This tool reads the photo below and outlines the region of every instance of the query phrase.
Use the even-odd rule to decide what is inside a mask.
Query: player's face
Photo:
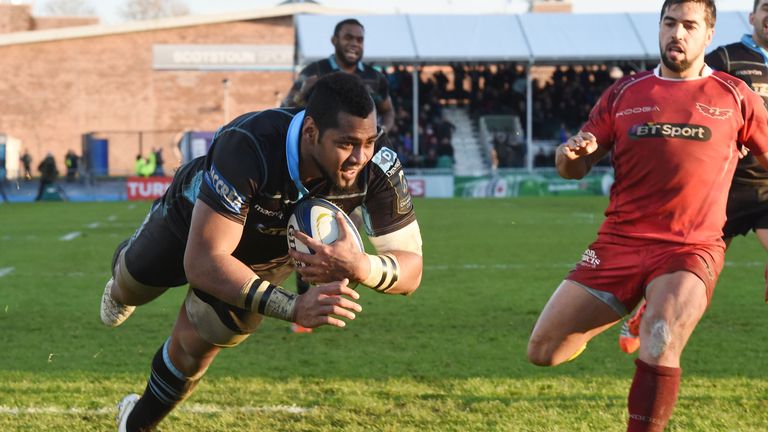
[[[353,24],[345,24],[340,28],[338,36],[332,36],[332,42],[335,48],[335,54],[337,61],[341,62],[345,66],[350,67],[357,64],[363,58],[364,42],[364,31],[360,26]]]
[[[314,147],[313,158],[317,167],[326,179],[335,184],[338,188],[343,190],[351,188],[355,183],[364,166],[369,162],[373,155],[374,145],[377,137],[376,122],[375,110],[365,119],[342,112],[338,114],[339,127],[326,130]]]
[[[753,27],[753,40],[759,45],[764,48],[768,48],[768,0],[761,0],[757,5],[756,10],[750,14],[749,19],[750,23]]]
[[[669,6],[661,19],[659,37],[661,60],[665,67],[678,74],[683,74],[687,72],[698,74],[703,64],[704,51],[711,41],[714,29],[709,28],[706,23],[706,9],[702,3],[685,2],[680,4]],[[695,71],[691,68],[696,65]]]

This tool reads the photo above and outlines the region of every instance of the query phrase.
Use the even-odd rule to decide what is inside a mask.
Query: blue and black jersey
[[[164,215],[172,230],[183,240],[188,235],[194,202],[199,199],[223,216],[244,226],[242,238],[233,255],[249,266],[287,257],[286,229],[288,220],[298,200],[305,196],[322,197],[332,202],[348,213],[363,205],[367,235],[378,236],[394,232],[415,220],[415,215],[401,164],[393,150],[380,148],[359,175],[356,185],[351,190],[338,191],[330,181],[319,179],[303,185],[299,179],[299,140],[304,111],[297,109],[274,109],[244,114],[220,129],[216,134],[207,155],[193,160],[179,169],[162,200]]]
[[[768,53],[754,42],[751,35],[744,35],[741,41],[719,47],[705,57],[705,62],[713,69],[725,72],[742,80],[761,97],[768,108]],[[751,153],[739,161],[733,180],[734,183],[753,185],[768,185],[768,170],[762,167]]]

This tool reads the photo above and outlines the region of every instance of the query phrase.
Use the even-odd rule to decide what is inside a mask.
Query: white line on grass
[[[0,268],[0,277],[3,277],[9,274],[14,271],[15,268],[13,267],[7,267],[3,268]]]
[[[85,226],[88,228],[93,229],[97,228],[101,225],[100,222],[94,222],[87,225]]]
[[[300,415],[308,412],[312,409],[296,406],[279,405],[271,406],[251,406],[231,407],[212,405],[194,404],[180,406],[178,411],[196,414],[247,413],[262,412],[274,412]],[[35,415],[39,414],[56,415],[103,415],[116,413],[116,407],[84,408],[48,406],[26,407],[16,407],[0,406],[0,415]]]
[[[74,232],[70,232],[59,238],[59,240],[64,241],[70,241],[80,236],[82,232],[76,231]]]

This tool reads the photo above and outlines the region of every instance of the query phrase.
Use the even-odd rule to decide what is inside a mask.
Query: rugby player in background
[[[526,354],[535,365],[554,366],[577,357],[590,339],[613,325],[645,298],[646,311],[640,327],[641,344],[628,397],[628,431],[662,431],[670,418],[677,399],[681,373],[680,358],[685,345],[707,307],[723,264],[725,246],[722,237],[728,191],[738,158],[738,143],[746,145],[763,165],[768,165],[768,114],[761,99],[741,81],[721,72],[714,71],[704,63],[705,48],[711,43],[716,17],[715,0],[664,0],[660,16],[659,41],[661,62],[654,70],[625,77],[611,86],[600,98],[580,132],[558,148],[556,155],[557,170],[563,178],[583,178],[595,163],[610,152],[615,175],[605,219],[594,242],[547,302],[532,332]]]
[[[362,61],[364,50],[365,30],[363,26],[358,20],[350,18],[341,21],[336,24],[331,41],[335,51],[328,58],[314,62],[304,67],[282,103],[282,107],[291,107],[304,106],[306,102],[306,96],[318,78],[328,74],[339,71],[356,75],[363,81],[375,103],[378,116],[377,121],[385,134],[393,128],[395,116],[387,79],[382,73]],[[296,277],[297,293],[302,294],[308,290],[309,285],[298,273]],[[313,329],[302,326],[297,323],[291,323],[291,331],[295,333],[311,333]],[[357,211],[349,215],[357,227],[361,225],[361,215]]]

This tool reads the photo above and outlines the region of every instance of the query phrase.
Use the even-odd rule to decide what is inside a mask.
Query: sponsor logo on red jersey
[[[733,110],[731,109],[725,109],[713,107],[710,107],[704,104],[696,102],[697,109],[703,114],[709,117],[716,119],[727,119],[732,114]]]
[[[630,139],[655,138],[664,138],[668,139],[672,138],[699,141],[708,141],[711,137],[712,133],[710,128],[702,125],[675,123],[657,123],[650,122],[634,125],[630,128],[629,135]]]

